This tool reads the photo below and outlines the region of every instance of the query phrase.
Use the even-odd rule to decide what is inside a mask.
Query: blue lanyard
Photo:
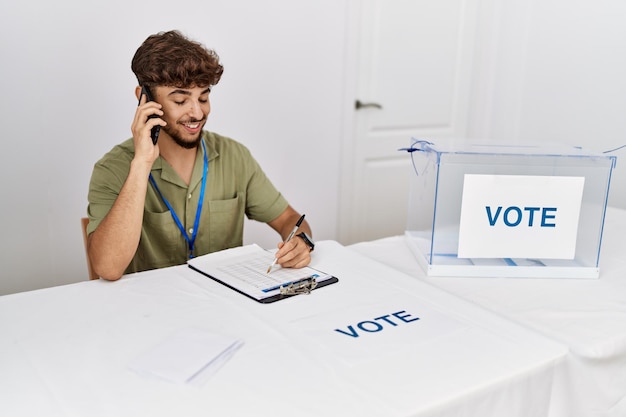
[[[193,258],[193,253],[195,241],[197,234],[202,208],[207,176],[208,176],[208,158],[204,142],[202,139],[202,145],[204,157],[203,156],[204,162],[201,189],[193,228],[191,236],[188,235],[180,220],[172,207],[168,201],[163,195],[157,185],[151,173],[150,173],[149,178],[151,183],[167,207],[169,209],[173,219],[188,243],[189,253],[189,259]]]

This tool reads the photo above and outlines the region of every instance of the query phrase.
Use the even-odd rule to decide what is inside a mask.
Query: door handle
[[[381,105],[377,103],[364,103],[357,99],[355,102],[355,109],[358,110],[362,108],[373,108],[382,109],[382,105]]]

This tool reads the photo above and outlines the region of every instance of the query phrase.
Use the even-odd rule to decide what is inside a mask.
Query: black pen
[[[285,241],[285,243],[289,242],[295,234],[298,229],[303,221],[305,217],[304,213],[297,222],[295,226]],[[271,271],[272,267],[276,264],[277,260],[276,256],[272,263],[269,267],[266,273],[269,274]]]

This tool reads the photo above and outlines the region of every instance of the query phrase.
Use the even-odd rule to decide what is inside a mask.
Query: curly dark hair
[[[182,35],[179,31],[162,32],[149,36],[137,50],[132,60],[131,68],[137,78],[140,85],[152,86],[157,85],[172,86],[181,88],[200,87],[208,87],[216,85],[219,81],[223,72],[223,68],[215,51],[208,49],[200,43],[191,40]]]

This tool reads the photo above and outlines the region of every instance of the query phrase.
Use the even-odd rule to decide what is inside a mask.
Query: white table
[[[116,282],[93,281],[0,297],[0,414],[13,417],[26,416],[295,416],[493,416],[522,417],[545,416],[548,411],[554,374],[562,366],[567,350],[564,346],[421,281],[362,256],[330,240],[317,243],[312,266],[338,276],[339,283],[268,305],[257,303],[184,266],[129,275]],[[203,386],[193,387],[141,376],[129,369],[127,364],[177,330],[192,327],[239,338],[246,344]],[[336,328],[348,333],[351,325],[359,337],[342,334]],[[420,320],[402,322],[407,315]],[[377,332],[376,322],[385,329]]]
[[[565,365],[556,375],[550,415],[554,417],[626,417],[626,211],[614,208],[608,208],[600,260],[600,279],[555,279],[427,277],[406,244],[404,235],[350,245],[351,249],[411,275],[418,281],[431,284],[550,337],[568,346],[569,352]]]

